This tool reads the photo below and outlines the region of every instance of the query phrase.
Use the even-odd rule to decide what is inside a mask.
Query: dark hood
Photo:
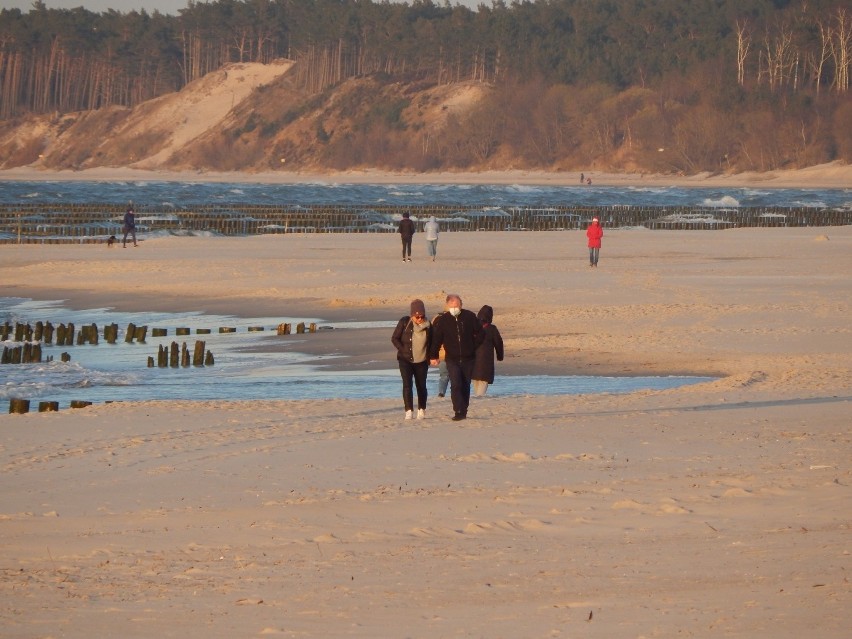
[[[493,310],[491,306],[485,305],[478,311],[477,318],[483,323],[492,323],[493,317]]]

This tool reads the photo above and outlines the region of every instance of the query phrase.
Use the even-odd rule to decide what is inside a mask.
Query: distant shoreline
[[[0,170],[0,181],[162,181],[294,184],[303,183],[368,184],[508,184],[566,186],[580,186],[580,171],[550,172],[546,171],[516,170],[469,172],[407,173],[371,169],[339,172],[266,172],[260,173],[234,172],[145,170],[133,168],[95,168],[78,171],[49,171],[31,167]],[[743,188],[802,188],[839,189],[852,188],[852,166],[834,162],[796,170],[711,175],[707,173],[692,175],[673,175],[584,171],[583,175],[592,180],[591,186],[648,187]]]

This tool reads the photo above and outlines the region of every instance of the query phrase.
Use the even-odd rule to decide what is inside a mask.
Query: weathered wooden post
[[[191,331],[191,329],[187,327],[180,327],[176,328],[175,333],[178,336],[189,335]]]
[[[315,323],[311,323],[309,326],[309,332],[311,333],[315,333],[317,329],[317,324]]]
[[[59,346],[65,345],[66,326],[61,322],[56,328],[56,345]]]
[[[204,341],[198,341],[198,339],[195,343],[193,357],[192,362],[194,366],[203,366],[204,362],[204,355],[206,344]]]
[[[38,412],[55,412],[59,410],[59,403],[56,401],[40,401],[38,407]]]
[[[37,321],[35,325],[35,329],[33,335],[33,339],[36,341],[41,341],[44,333],[44,325],[42,321]]]
[[[187,347],[186,342],[183,342],[181,348],[181,366],[186,367],[190,366],[190,359],[189,352]]]
[[[134,323],[129,323],[126,330],[125,341],[127,343],[132,343],[135,337],[136,333],[136,327]]]
[[[70,362],[71,358],[70,354],[64,351],[61,355],[61,361],[64,362]]]
[[[305,323],[303,322],[299,322],[296,327],[296,333],[299,334],[304,334],[305,332]]]
[[[211,351],[208,350],[206,354],[205,361],[205,366],[213,366],[214,364],[214,358]]]
[[[152,328],[152,337],[158,337],[167,336],[168,332],[168,329],[164,328]]]
[[[196,334],[211,334],[211,329],[209,328],[197,328],[196,330]]]
[[[69,322],[66,328],[65,343],[64,345],[73,346],[74,344],[75,325],[73,323]]]
[[[219,329],[219,333],[221,334],[226,333],[235,333],[237,328],[233,327],[220,327]]]
[[[165,346],[161,344],[158,348],[158,356],[157,360],[158,362],[158,366],[162,368],[168,366],[168,350]]]
[[[178,367],[179,363],[179,347],[176,342],[172,342],[170,349],[170,367]]]
[[[113,323],[104,327],[104,339],[110,344],[115,344],[118,336],[118,325],[115,323]]]
[[[143,326],[136,327],[135,332],[135,338],[137,342],[142,343],[146,342],[147,329],[147,325]]]
[[[154,360],[153,356],[149,356],[147,359],[147,367],[149,368],[153,368],[154,366]]]
[[[280,323],[277,328],[277,335],[289,335],[291,327],[289,323]]]
[[[249,327],[248,328],[248,332],[260,332],[264,331],[264,327],[260,326],[251,326]]]
[[[77,408],[84,408],[89,406],[93,403],[91,401],[77,400],[70,400],[70,408],[76,409]]]
[[[30,408],[30,400],[14,398],[11,398],[9,406],[9,414],[24,414],[29,412]]]

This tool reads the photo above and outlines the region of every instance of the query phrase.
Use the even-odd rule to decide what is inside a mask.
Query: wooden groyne
[[[562,205],[531,207],[500,207],[433,205],[404,206],[396,205],[345,205],[279,206],[236,204],[227,206],[210,205],[177,210],[171,207],[145,207],[137,210],[137,233],[163,232],[178,234],[210,233],[229,236],[296,233],[340,233],[395,232],[402,213],[408,212],[419,228],[433,215],[437,218],[444,232],[569,230],[585,228],[593,216],[597,216],[607,228],[643,227],[654,229],[693,229],[710,230],[741,227],[826,227],[852,224],[852,209],[800,207],[739,207],[735,208],[668,206],[609,206],[597,207]],[[88,204],[64,205],[28,203],[13,205],[0,203],[0,243],[105,243],[112,234],[120,239],[124,208],[118,205]]]

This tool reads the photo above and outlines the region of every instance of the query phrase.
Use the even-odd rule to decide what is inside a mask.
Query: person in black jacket
[[[123,247],[126,248],[127,239],[129,233],[132,237],[133,243],[134,246],[138,246],[136,239],[136,233],[135,214],[132,202],[131,202],[128,207],[124,216],[123,223]]]
[[[474,395],[478,397],[485,396],[489,384],[493,384],[495,372],[495,353],[497,361],[502,361],[504,357],[504,350],[502,336],[493,321],[493,310],[491,306],[484,305],[476,316],[481,323],[483,334],[483,340],[476,350],[474,369],[472,375]]]
[[[412,377],[416,388],[418,401],[417,419],[424,419],[427,402],[427,379],[432,332],[430,323],[426,318],[424,302],[416,298],[410,305],[410,316],[403,316],[399,321],[393,333],[391,340],[397,350],[397,358],[402,379],[402,392],[405,409],[405,420],[413,419],[413,402]]]
[[[403,212],[403,217],[398,226],[398,231],[402,240],[402,257],[403,261],[411,261],[411,255],[412,241],[415,230],[415,224],[410,218],[410,214],[407,212]]]
[[[476,349],[481,342],[483,334],[479,320],[472,312],[462,308],[462,301],[459,295],[451,294],[446,297],[447,311],[441,314],[433,325],[430,353],[431,364],[436,367],[439,362],[438,352],[443,345],[445,352],[445,358],[451,386],[451,395],[454,413],[453,421],[466,420],[470,398],[470,389]]]

